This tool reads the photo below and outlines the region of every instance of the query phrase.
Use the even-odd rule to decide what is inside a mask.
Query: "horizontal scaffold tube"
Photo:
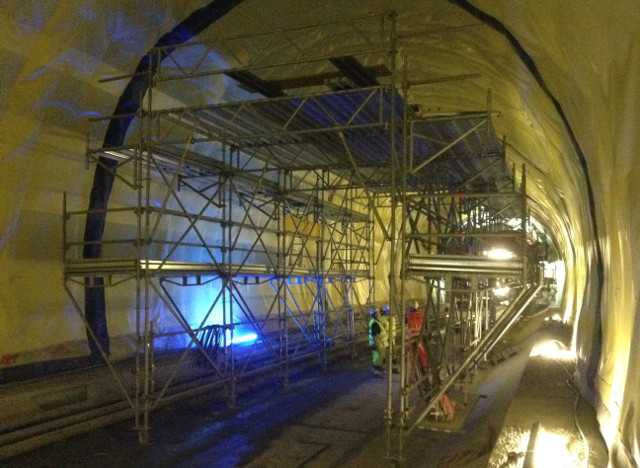
[[[411,255],[408,259],[408,269],[411,274],[421,273],[451,271],[449,272],[480,273],[502,273],[521,274],[523,267],[523,263],[521,259],[498,260],[482,257],[446,255],[423,256]]]

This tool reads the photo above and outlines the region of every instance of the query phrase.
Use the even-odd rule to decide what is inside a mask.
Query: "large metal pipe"
[[[484,257],[459,256],[453,255],[422,256],[412,255],[408,259],[408,271],[413,274],[417,273],[440,272],[482,273],[511,274],[521,274],[523,266],[522,260],[516,258],[508,260],[497,260]]]

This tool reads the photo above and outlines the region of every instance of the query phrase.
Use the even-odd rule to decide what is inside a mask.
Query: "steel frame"
[[[529,253],[526,247],[526,196],[524,178],[518,189],[513,182],[503,188],[503,192],[477,193],[465,191],[463,186],[458,193],[424,193],[405,196],[406,221],[405,225],[404,276],[424,282],[426,290],[420,300],[424,313],[424,321],[418,337],[405,337],[402,350],[407,350],[403,360],[403,387],[401,393],[401,433],[398,444],[402,447],[402,438],[418,427],[429,427],[427,416],[441,420],[443,416],[439,408],[439,400],[447,390],[456,387],[464,392],[467,384],[472,382],[478,364],[491,349],[487,347],[478,355],[479,346],[504,312],[497,313],[493,291],[498,279],[507,280],[515,287],[528,288],[527,265]],[[515,258],[493,261],[482,254],[497,245],[511,249]],[[419,345],[424,346],[429,357],[428,367],[419,376],[412,363],[418,362]],[[514,218],[521,219],[520,224],[514,227],[506,222]],[[509,216],[505,216],[506,207],[511,207]]]
[[[77,287],[133,287],[136,330],[135,368],[131,380],[119,375],[103,351],[103,356],[134,412],[140,442],[149,442],[149,415],[176,382],[196,374],[224,385],[230,406],[235,405],[237,380],[265,368],[278,368],[287,386],[290,364],[313,354],[326,369],[330,351],[342,342],[353,354],[369,307],[378,301],[373,280],[383,249],[389,249],[389,304],[398,323],[405,323],[409,283],[424,283],[425,321],[420,334],[433,358],[433,374],[446,368],[445,379],[426,390],[409,367],[409,343],[405,328],[400,327],[401,391],[395,392],[389,361],[386,410],[388,458],[401,461],[405,437],[429,415],[444,392],[472,376],[472,369],[500,331],[492,326],[491,291],[496,277],[517,278],[523,288],[522,300],[530,300],[526,244],[527,218],[525,174],[516,188],[514,173],[504,172],[505,155],[491,128],[491,110],[425,120],[413,114],[406,103],[411,84],[406,75],[400,79],[396,62],[399,41],[394,14],[314,25],[310,28],[340,27],[358,37],[348,53],[329,55],[296,44],[296,28],[170,49],[152,49],[146,109],[137,114],[138,134],[129,144],[115,148],[93,147],[89,138],[86,155],[88,164],[105,157],[118,159],[116,178],[136,197],[130,206],[109,209],[110,216],[129,217],[136,230],[128,236],[103,239],[104,257],[92,260],[80,259],[81,241],[71,238],[65,223],[64,242],[65,288],[88,331],[81,301],[76,299]],[[390,72],[388,84],[328,92],[312,89],[308,95],[286,96],[273,83],[253,76],[257,71],[272,79],[274,71],[330,61],[340,56],[379,56]],[[216,104],[190,103],[179,108],[164,105],[162,86],[171,88],[181,81],[240,75],[274,95],[264,98]],[[512,238],[520,248],[516,260],[499,263],[480,258],[481,251],[494,240]],[[156,340],[187,336],[173,367],[159,370]],[[191,324],[184,309],[185,298],[211,288],[202,320]],[[242,327],[252,328],[259,338],[253,346],[234,346],[233,335]],[[210,67],[206,58],[222,49],[239,64],[234,67]],[[291,50],[278,48],[277,60],[267,53],[244,54],[247,43],[267,51],[280,36]],[[157,330],[157,304],[171,317],[176,329]],[[65,203],[64,220],[87,215],[82,211],[68,211]],[[520,227],[508,227],[506,220],[521,218]],[[376,247],[373,232],[378,228],[383,238]],[[100,132],[104,121],[96,118],[94,132]],[[261,309],[255,308],[257,295],[265,299]],[[508,326],[515,313],[502,313]],[[415,86],[429,84],[430,80],[413,80]],[[382,30],[363,26],[378,21]],[[452,313],[442,316],[444,302]],[[389,209],[389,217],[381,215],[382,207]],[[209,321],[218,310],[220,320]],[[181,53],[192,46],[194,54]],[[522,301],[512,307],[519,312]]]
[[[108,246],[134,245],[132,256],[95,260],[78,260],[78,253],[69,253],[84,243],[65,238],[65,269],[67,282],[94,284],[95,277],[107,277],[106,288],[132,280],[135,284],[138,336],[135,369],[134,396],[129,395],[126,383],[120,385],[124,396],[134,409],[141,442],[148,441],[149,416],[178,374],[177,365],[160,390],[156,390],[158,376],[154,363],[154,341],[177,333],[155,331],[149,311],[152,295],[160,300],[190,340],[177,362],[184,363],[195,346],[215,378],[227,385],[231,406],[236,396],[235,381],[256,368],[251,359],[263,366],[271,364],[281,368],[284,383],[288,384],[290,363],[310,353],[315,354],[326,369],[329,349],[343,341],[354,354],[357,334],[353,308],[362,308],[369,300],[373,286],[363,288],[364,296],[358,294],[354,286],[358,281],[371,282],[370,238],[372,234],[369,208],[356,200],[357,192],[349,182],[337,184],[350,174],[335,175],[320,169],[290,169],[264,164],[257,176],[241,169],[249,161],[237,147],[224,149],[222,159],[213,168],[190,154],[188,139],[179,155],[156,149],[162,139],[156,133],[140,138],[140,146],[132,149],[108,148],[89,149],[88,158],[94,158],[98,154],[121,158],[120,173],[128,164],[132,180],[126,180],[119,172],[118,177],[137,192],[137,204],[133,207],[112,209],[110,213],[128,213],[134,216],[137,232],[133,238],[102,240],[108,257]],[[218,282],[218,291],[201,323],[190,324],[174,297],[176,289],[203,288]],[[232,343],[234,328],[248,323],[259,336],[260,351],[250,351],[242,362]],[[267,310],[257,314],[247,300],[248,290],[259,288],[261,294],[272,298]],[[158,234],[168,219],[185,225],[171,240]],[[212,310],[222,304],[222,324],[206,325]],[[190,191],[203,201],[197,208],[183,200],[185,191]],[[152,172],[165,190],[152,195]],[[212,331],[216,337],[213,351],[204,345]],[[79,315],[83,317],[79,302],[67,286]],[[64,219],[87,213],[67,211],[65,206]],[[160,194],[163,201],[158,208],[153,202]],[[150,113],[140,119],[154,120],[157,115]],[[122,380],[110,364],[117,381]],[[244,316],[244,322],[238,321],[237,314]],[[200,257],[199,263],[187,259]],[[305,296],[313,298],[304,305]],[[158,128],[153,122],[146,128]],[[230,330],[230,336],[219,331]]]

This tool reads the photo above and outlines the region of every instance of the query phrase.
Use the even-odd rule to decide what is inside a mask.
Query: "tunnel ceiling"
[[[213,104],[282,93],[293,96],[322,82],[338,88],[346,69],[360,80],[359,72],[366,71],[364,86],[369,78],[386,85],[391,81],[388,48],[377,48],[391,33],[378,17],[395,12],[398,38],[396,62],[400,77],[423,84],[412,87],[407,100],[413,111],[425,117],[492,110],[491,124],[499,140],[505,143],[507,162],[514,164],[518,175],[523,163],[527,171],[527,190],[533,215],[553,234],[562,256],[575,262],[584,261],[578,245],[594,245],[594,217],[603,216],[601,207],[593,206],[589,175],[610,172],[595,155],[607,150],[594,140],[599,131],[613,132],[599,108],[606,108],[607,96],[617,97],[610,106],[621,107],[623,99],[611,93],[612,83],[600,83],[597,70],[615,69],[607,52],[626,38],[614,26],[624,15],[608,16],[608,28],[594,28],[579,6],[560,6],[553,2],[513,6],[511,2],[477,1],[443,1],[329,2],[271,0],[266,8],[261,0],[168,2],[158,9],[135,8],[123,0],[107,8],[80,2],[65,4],[47,3],[34,10],[27,2],[11,1],[10,14],[3,19],[9,35],[2,45],[6,63],[18,64],[7,72],[3,85],[14,92],[6,93],[7,115],[16,128],[7,140],[10,154],[23,154],[32,143],[35,134],[27,124],[33,119],[24,114],[24,102],[29,102],[47,129],[48,155],[67,160],[85,151],[86,116],[111,115],[127,81],[103,81],[115,76],[130,76],[145,53],[163,36],[195,11],[208,5],[225,4],[229,9],[209,26],[203,27],[190,42],[225,43],[198,55],[198,48],[172,50],[171,59],[185,63],[208,62],[231,68],[260,56],[261,61],[285,61],[299,54],[323,54],[334,60],[298,65],[285,70],[261,69],[253,71],[267,87],[262,93],[252,93],[246,76],[230,73],[155,97],[170,108],[205,102]],[[7,193],[18,194],[25,185],[42,186],[54,178],[29,182],[25,177],[7,180]],[[370,25],[343,26],[348,18],[374,18]],[[606,18],[607,6],[598,4],[590,18]],[[10,170],[29,166],[12,156]],[[90,188],[71,185],[82,200]],[[304,30],[297,27],[321,23],[325,26]],[[581,36],[577,23],[593,33]],[[585,108],[592,97],[600,104]],[[80,135],[70,141],[70,130]],[[13,206],[19,199],[11,199],[6,206]],[[361,70],[349,57],[357,57]],[[587,124],[577,125],[585,115]]]
[[[588,183],[580,150],[573,138],[572,130],[551,90],[559,77],[545,75],[544,62],[536,63],[534,54],[552,53],[542,36],[536,44],[531,37],[521,38],[505,22],[513,13],[509,9],[484,12],[465,2],[386,2],[330,8],[325,3],[273,1],[268,8],[254,8],[257,2],[245,1],[199,35],[198,41],[212,41],[210,45],[183,48],[173,52],[171,61],[165,60],[166,70],[200,67],[208,60],[215,68],[232,70],[255,63],[256,68],[248,72],[230,72],[181,88],[177,85],[165,95],[155,96],[156,104],[166,98],[166,108],[265,98],[297,96],[378,84],[388,85],[392,79],[388,45],[390,23],[380,15],[397,14],[396,86],[400,87],[404,77],[411,85],[406,103],[415,115],[436,122],[424,124],[424,132],[437,141],[446,141],[443,133],[461,134],[473,123],[462,121],[454,131],[436,123],[438,118],[471,113],[490,112],[492,126],[499,141],[488,141],[490,148],[504,144],[508,166],[515,166],[518,181],[522,166],[526,166],[531,212],[550,232],[564,256],[570,255],[581,235],[591,229]],[[449,184],[450,188],[464,179],[465,165],[476,164],[478,159],[459,154],[454,158],[431,165],[431,169],[443,174],[459,173],[460,177]],[[201,121],[224,121],[234,109],[220,108],[215,112],[203,109]],[[370,148],[363,148],[362,155],[367,154],[371,164],[384,164]],[[464,141],[471,155],[484,144],[469,138]],[[324,140],[318,158],[323,158],[337,142]],[[294,62],[305,56],[326,56],[327,60]],[[344,106],[346,101],[326,100],[325,106]],[[508,176],[509,168],[503,167],[495,177]],[[277,108],[263,110],[273,118]],[[269,67],[274,63],[293,65]]]

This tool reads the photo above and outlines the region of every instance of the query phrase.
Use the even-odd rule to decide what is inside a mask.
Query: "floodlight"
[[[255,333],[247,333],[249,334],[241,335],[237,335],[233,337],[232,342],[234,344],[246,344],[253,343],[257,338],[257,334]]]
[[[575,360],[575,354],[570,350],[566,348],[564,344],[557,340],[551,340],[542,343],[536,344],[529,355],[532,357],[540,356],[552,359],[561,360]]]
[[[506,249],[500,248],[495,248],[488,251],[483,252],[484,255],[491,259],[498,260],[506,260],[510,259],[514,257],[514,253]]]

